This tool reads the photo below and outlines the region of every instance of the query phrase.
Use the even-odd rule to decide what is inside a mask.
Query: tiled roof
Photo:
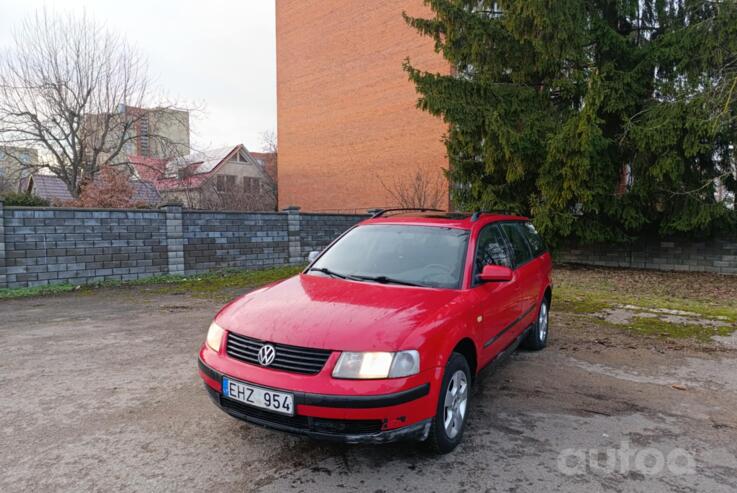
[[[250,155],[263,167],[266,172],[272,179],[272,180],[276,180],[276,153],[270,152],[249,152]]]
[[[197,189],[211,176],[219,166],[237,151],[242,149],[247,152],[242,144],[210,150],[193,152],[186,156],[167,161],[139,156],[128,155],[129,161],[140,178],[152,182],[156,189],[160,191],[166,191],[186,189]]]
[[[73,200],[73,198],[66,185],[61,179],[56,176],[36,174],[31,177],[32,183],[32,192],[39,197],[54,202],[63,202]]]
[[[155,205],[161,202],[161,197],[157,189],[151,182],[137,181],[130,181],[133,188],[133,193],[131,199],[132,202],[137,203],[142,203],[150,205]]]
[[[36,195],[51,202],[61,203],[73,200],[73,197],[62,180],[56,176],[36,174],[29,178],[32,180],[32,192]],[[151,183],[132,179],[131,184],[133,189],[133,193],[131,199],[132,203],[143,203],[149,205],[156,205],[161,201],[161,197],[155,186]],[[23,185],[24,190],[28,190],[28,182],[26,178]]]
[[[165,173],[167,160],[134,155],[129,155],[128,159],[130,163],[134,168],[138,177],[140,180],[152,182],[158,179]]]
[[[269,152],[249,152],[250,155],[255,159],[263,164],[264,163],[269,160],[273,158],[275,153]]]
[[[243,145],[238,145],[203,151],[195,151],[186,156],[172,160],[167,164],[166,171],[168,177],[175,177],[178,171],[184,167],[188,167],[193,174],[210,173],[222,162],[228,158],[234,151]]]
[[[156,188],[161,191],[166,191],[184,189],[198,189],[211,175],[211,173],[207,173],[203,174],[197,174],[180,178],[163,178],[155,181]]]

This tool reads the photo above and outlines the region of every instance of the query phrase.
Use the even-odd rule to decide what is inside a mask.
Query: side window
[[[536,257],[542,254],[547,250],[546,246],[544,242],[532,223],[527,222],[522,225],[522,230],[531,248],[533,256]]]
[[[503,223],[502,228],[506,234],[512,246],[515,266],[521,265],[532,259],[532,253],[522,231],[521,223]]]
[[[480,273],[484,265],[499,265],[513,268],[512,260],[503,234],[497,225],[491,225],[484,228],[480,233],[477,242],[476,255],[474,269],[474,276]]]

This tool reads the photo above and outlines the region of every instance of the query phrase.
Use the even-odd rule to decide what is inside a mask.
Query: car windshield
[[[468,239],[468,231],[451,228],[401,225],[363,225],[352,229],[338,241],[311,266],[309,273],[362,281],[456,289],[460,287]]]

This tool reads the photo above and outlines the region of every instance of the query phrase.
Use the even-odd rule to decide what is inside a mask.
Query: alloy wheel
[[[540,308],[540,311],[538,319],[538,332],[540,341],[543,342],[547,339],[548,323],[548,312],[547,303],[543,302]]]
[[[446,434],[450,439],[455,438],[461,430],[464,422],[468,400],[468,382],[465,372],[461,370],[457,370],[450,379],[446,391],[444,405],[444,426]]]

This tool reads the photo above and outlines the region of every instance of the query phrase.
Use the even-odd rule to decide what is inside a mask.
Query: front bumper
[[[414,420],[405,426],[397,426],[394,419],[391,424],[384,414],[384,410],[391,409],[394,416],[405,407],[411,411],[421,399],[427,401],[430,390],[429,383],[396,393],[370,396],[336,395],[326,395],[286,390],[294,395],[296,409],[331,411],[336,411],[335,417],[316,416],[298,413],[291,417],[282,415],[246,405],[222,395],[219,389],[224,374],[209,367],[199,358],[199,370],[211,399],[221,410],[234,417],[250,423],[275,430],[308,436],[317,439],[348,443],[386,443],[401,440],[426,440],[430,429],[431,418]],[[238,380],[244,380],[236,376],[231,376]],[[404,417],[401,421],[410,421]]]

